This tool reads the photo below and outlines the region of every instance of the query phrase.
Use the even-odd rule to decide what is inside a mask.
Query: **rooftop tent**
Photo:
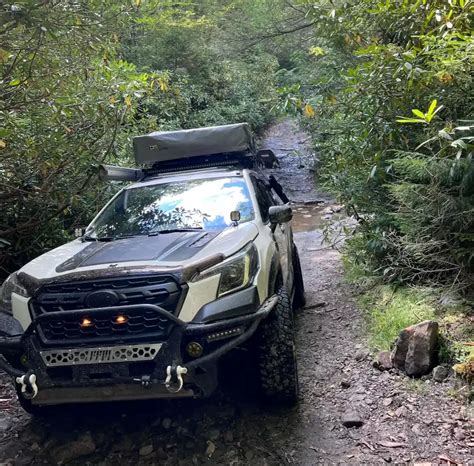
[[[227,125],[184,130],[155,132],[146,135],[135,137],[133,141],[135,159],[138,164],[150,164],[198,156],[237,152],[254,152],[254,142],[248,123]]]

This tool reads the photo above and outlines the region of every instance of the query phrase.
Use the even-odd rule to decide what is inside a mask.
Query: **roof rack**
[[[259,164],[258,159],[254,154],[247,152],[233,152],[231,153],[225,153],[190,157],[167,161],[155,162],[152,167],[143,169],[145,178],[161,174],[182,171],[187,171],[208,168],[230,167],[241,168],[254,168]]]
[[[162,174],[185,171],[189,171],[208,168],[216,168],[233,167],[237,169],[247,169],[273,168],[279,165],[278,161],[273,152],[267,149],[259,151],[255,154],[239,152],[209,155],[161,162],[156,162],[152,167],[143,169],[119,167],[108,165],[99,165],[99,178],[104,181],[139,181]]]

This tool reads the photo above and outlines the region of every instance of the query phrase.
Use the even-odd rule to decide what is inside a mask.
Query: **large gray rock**
[[[395,343],[395,345],[392,351],[391,358],[393,366],[401,370],[405,370],[405,362],[409,343],[412,332],[412,327],[409,327],[401,331]]]
[[[428,373],[436,362],[436,348],[438,337],[438,323],[434,321],[425,321],[418,324],[408,327],[401,332],[395,344],[392,354],[392,360],[394,367],[398,368],[410,376],[420,376]]]

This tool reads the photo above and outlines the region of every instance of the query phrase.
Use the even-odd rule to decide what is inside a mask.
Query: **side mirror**
[[[290,206],[286,205],[279,205],[277,206],[271,206],[269,209],[269,218],[272,225],[290,222],[292,218],[292,210]]]
[[[280,164],[276,156],[272,150],[268,149],[262,149],[257,152],[256,156],[258,161],[266,168],[276,168],[280,167]]]

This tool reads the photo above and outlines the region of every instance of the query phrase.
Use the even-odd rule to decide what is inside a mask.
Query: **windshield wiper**
[[[135,237],[141,235],[128,235],[108,236],[92,237],[87,235],[82,237],[83,241],[94,241],[105,242],[109,242],[117,240],[130,238]]]
[[[190,232],[203,230],[203,228],[201,227],[190,227],[186,228],[177,228],[160,230],[154,231],[149,233],[148,236],[156,236],[162,234],[172,233],[181,232]]]

